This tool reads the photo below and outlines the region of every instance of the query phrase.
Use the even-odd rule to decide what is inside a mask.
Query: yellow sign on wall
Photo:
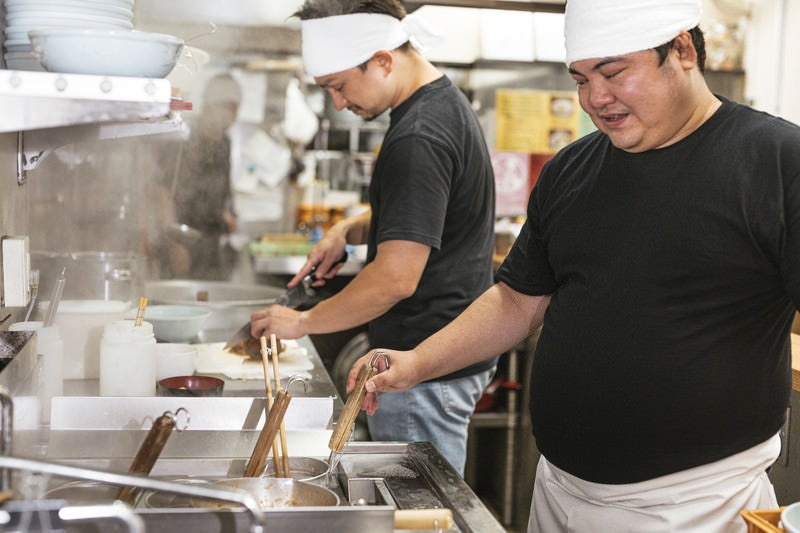
[[[576,93],[565,91],[558,92],[508,89],[502,89],[495,92],[496,126],[495,149],[503,151],[538,153],[554,153],[579,137],[580,126],[580,109]]]

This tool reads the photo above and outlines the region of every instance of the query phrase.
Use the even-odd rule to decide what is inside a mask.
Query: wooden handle
[[[157,418],[141,445],[129,469],[129,473],[136,474],[149,474],[162,451],[172,431],[175,427],[175,418],[166,414]],[[122,487],[117,494],[117,499],[124,501],[128,501],[132,494],[133,487]]]
[[[134,326],[140,326],[142,325],[145,309],[147,305],[148,299],[145,297],[141,297],[139,301],[138,311],[136,316]]]
[[[268,350],[266,337],[263,334],[260,338],[260,352],[264,374],[265,386],[266,390],[267,408],[265,419],[265,425],[268,412],[272,409],[273,403],[273,395],[270,383],[268,356]],[[281,467],[278,450],[278,443],[277,439],[273,438],[272,447],[272,455],[275,472],[275,477],[281,477]]]
[[[360,369],[355,387],[348,398],[335,427],[330,439],[328,448],[337,453],[341,452],[348,438],[366,393],[365,386],[366,382],[376,374],[377,369],[366,363]]]
[[[400,530],[450,530],[453,526],[453,518],[451,509],[413,509],[411,510],[396,510],[394,513],[394,528]]]
[[[287,478],[291,477],[289,460],[288,446],[284,424],[281,418],[281,423],[279,429],[279,433],[283,464],[282,476],[276,471],[276,475]],[[275,334],[270,334],[270,341],[273,369],[276,389],[281,392],[279,363],[277,338]]]
[[[258,477],[264,472],[268,450],[273,444],[280,425],[291,400],[291,396],[283,391],[280,391],[276,396],[260,434],[256,445],[248,463],[244,475],[246,477]]]

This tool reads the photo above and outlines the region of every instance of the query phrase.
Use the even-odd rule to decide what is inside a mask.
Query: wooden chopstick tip
[[[147,305],[148,301],[147,297],[140,297],[139,303],[136,317],[134,325],[137,326],[141,326],[143,321],[145,309]]]

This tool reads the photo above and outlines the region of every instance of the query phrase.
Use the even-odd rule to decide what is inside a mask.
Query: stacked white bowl
[[[5,10],[6,24],[4,40],[4,58],[7,69],[24,70],[45,70],[33,50],[27,33],[32,30],[58,28],[91,28],[113,30],[131,30],[133,26],[133,10],[134,0],[5,0]]]

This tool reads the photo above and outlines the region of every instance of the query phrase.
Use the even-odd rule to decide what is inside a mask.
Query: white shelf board
[[[3,110],[3,119],[0,123],[0,132],[30,131],[39,129],[111,122],[138,122],[164,118],[169,114],[171,98],[171,83],[165,79],[99,76],[29,71],[0,70],[0,106]]]

